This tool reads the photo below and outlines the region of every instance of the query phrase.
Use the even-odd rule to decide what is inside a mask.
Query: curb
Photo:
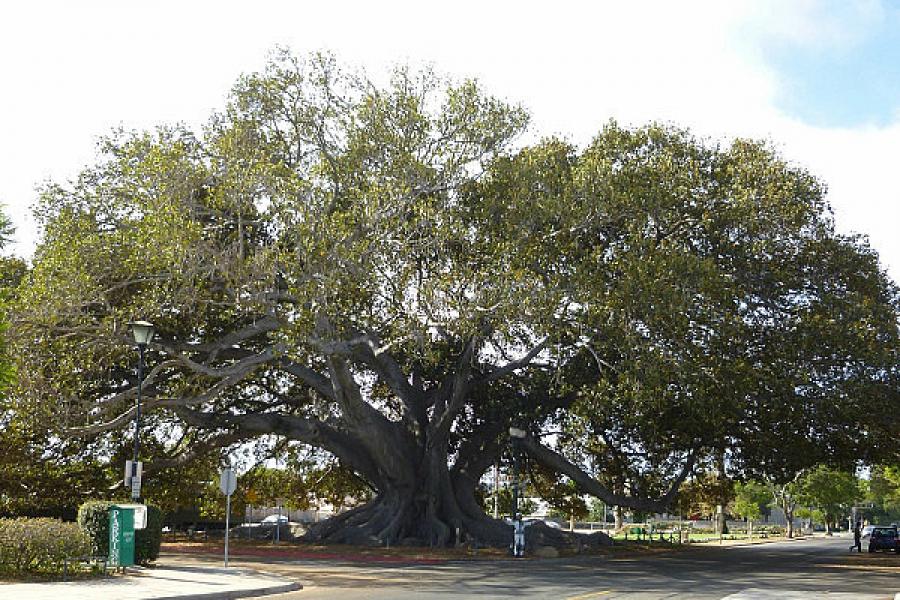
[[[295,581],[290,583],[253,589],[226,591],[208,592],[204,593],[172,596],[163,596],[155,597],[151,600],[228,600],[277,594],[303,589],[303,586]]]

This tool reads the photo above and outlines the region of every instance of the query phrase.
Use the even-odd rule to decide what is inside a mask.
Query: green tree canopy
[[[744,519],[751,520],[757,519],[761,517],[765,509],[773,500],[771,492],[767,486],[761,483],[753,481],[735,483],[734,489],[734,500],[731,508],[733,513]]]
[[[679,129],[655,124],[631,130],[610,122],[584,150],[557,139],[513,148],[528,119],[523,110],[487,95],[475,82],[448,82],[432,73],[399,68],[385,86],[341,68],[331,56],[300,58],[279,51],[264,71],[242,77],[201,134],[177,127],[109,136],[97,161],[70,184],[45,187],[38,208],[45,234],[18,300],[15,320],[17,355],[27,375],[23,397],[64,436],[81,435],[102,449],[132,418],[137,384],[126,323],[137,318],[155,322],[159,335],[148,350],[145,434],[158,446],[161,464],[270,435],[322,449],[376,492],[371,501],[309,533],[312,539],[379,543],[412,540],[445,543],[457,532],[504,545],[509,529],[487,518],[474,495],[480,476],[502,455],[506,428],[516,423],[530,432],[521,445],[536,462],[607,502],[646,511],[664,510],[693,468],[726,462],[732,470],[784,480],[827,457],[836,462],[896,457],[897,418],[863,418],[898,405],[897,292],[862,239],[835,234],[821,183],[762,144],[744,140],[714,147]]]
[[[866,491],[866,500],[872,503],[877,514],[882,515],[887,522],[900,521],[900,465],[875,465],[872,469]]]
[[[861,499],[863,494],[856,476],[852,473],[820,465],[804,475],[800,482],[800,502],[820,512],[827,531],[843,516],[850,513],[850,508]]]

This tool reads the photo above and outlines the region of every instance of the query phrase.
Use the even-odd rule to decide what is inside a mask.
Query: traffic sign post
[[[281,525],[282,507],[284,502],[284,498],[276,498],[276,504],[278,511],[275,533],[273,543],[280,543],[280,531]]]
[[[228,567],[229,538],[230,520],[230,499],[236,488],[236,477],[234,472],[230,467],[223,469],[220,478],[220,489],[222,493],[226,495],[226,525],[224,549],[224,566]]]

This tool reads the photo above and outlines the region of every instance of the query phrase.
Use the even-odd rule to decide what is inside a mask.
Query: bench
[[[642,527],[630,527],[625,530],[625,539],[628,540],[629,533],[637,537],[635,539],[642,539],[643,536],[646,535],[646,530]]]

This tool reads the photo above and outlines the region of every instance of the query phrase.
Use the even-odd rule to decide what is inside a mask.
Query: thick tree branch
[[[505,421],[499,419],[482,424],[460,446],[457,453],[457,457],[452,469],[452,475],[457,476],[465,476],[477,481],[489,466],[495,462],[500,454],[501,448],[498,440],[506,429],[507,425]]]
[[[212,400],[225,390],[238,383],[247,375],[249,371],[235,372],[227,377],[223,378],[201,395],[193,397],[172,398],[150,397],[146,398],[142,404],[142,410],[148,412],[157,407],[180,407],[201,404]],[[137,409],[133,404],[125,411],[108,421],[82,427],[69,428],[65,431],[69,436],[80,437],[95,434],[119,428],[131,421]]]
[[[196,427],[226,429],[241,437],[250,437],[269,434],[281,435],[289,439],[300,441],[326,450],[357,471],[374,484],[381,482],[382,477],[376,465],[355,439],[321,421],[297,416],[268,413],[237,415],[227,415],[193,410],[185,407],[175,407],[176,414],[187,423]]]
[[[449,387],[438,398],[438,402],[435,403],[435,410],[433,419],[434,425],[428,441],[429,445],[445,439],[458,413],[465,403],[471,388],[471,381],[472,363],[475,353],[476,339],[473,335],[468,342],[456,365],[456,369],[449,382]]]
[[[126,400],[134,400],[137,395],[137,385],[134,386],[108,397],[99,399],[95,402],[97,407],[101,407],[114,406]],[[161,374],[165,369],[178,366],[178,362],[174,360],[169,360],[158,364],[153,367],[144,379],[142,384],[145,391],[152,389],[159,380]],[[131,381],[130,374],[126,380]]]
[[[300,379],[325,397],[334,400],[335,398],[333,385],[329,378],[317,372],[312,369],[284,357],[280,357],[277,361],[278,366],[288,373]]]
[[[258,366],[274,360],[285,349],[279,346],[272,346],[259,353],[250,354],[234,363],[224,367],[211,367],[193,360],[181,353],[174,346],[161,345],[169,355],[180,364],[194,372],[213,378],[229,377],[241,373],[247,374]]]
[[[327,361],[336,401],[342,409],[344,422],[358,435],[358,443],[369,451],[375,458],[386,474],[399,480],[406,479],[412,476],[407,458],[414,450],[412,441],[403,435],[400,428],[364,399],[357,383],[346,361],[341,356],[328,356]]]
[[[217,353],[224,349],[231,348],[247,340],[281,328],[284,324],[276,317],[272,315],[266,315],[243,328],[225,335],[213,341],[199,344],[171,344],[171,346],[179,351],[204,353],[209,355],[210,360],[214,359]]]
[[[514,360],[492,371],[477,379],[475,383],[488,383],[501,378],[517,370],[529,365],[538,354],[545,349],[549,338],[545,338],[520,359]]]
[[[353,357],[376,370],[382,379],[402,402],[418,422],[423,418],[425,413],[424,406],[424,391],[413,386],[399,364],[373,336],[365,336],[365,340],[355,345],[353,349]]]
[[[170,457],[158,458],[144,464],[144,473],[152,473],[169,468],[182,466],[213,451],[244,440],[247,437],[235,431],[216,435],[208,439],[191,443],[187,449]]]
[[[510,422],[501,418],[488,420],[479,426],[460,444],[452,470],[454,474],[461,473],[466,473],[477,478],[496,460],[501,451],[500,439],[504,437]],[[563,395],[550,396],[545,398],[534,398],[535,402],[540,402],[543,414],[549,414],[558,409],[570,406],[578,396],[574,393]]]
[[[558,453],[550,449],[528,436],[520,442],[522,448],[538,462],[568,477],[573,481],[583,490],[610,505],[621,506],[647,512],[662,513],[667,511],[676,498],[680,486],[693,468],[696,455],[696,450],[690,451],[680,472],[672,482],[669,490],[661,497],[657,499],[644,498],[617,494],[590,476],[580,468]]]

